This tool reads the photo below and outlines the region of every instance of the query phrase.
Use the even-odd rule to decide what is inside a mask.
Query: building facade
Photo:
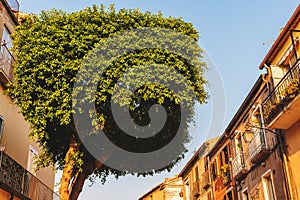
[[[280,33],[259,67],[261,69],[266,69],[270,71],[270,78],[268,79],[268,83],[272,89],[262,103],[265,126],[270,129],[278,129],[283,135],[283,139],[285,143],[285,147],[283,153],[285,172],[287,179],[287,183],[289,190],[287,199],[300,199],[300,175],[299,171],[300,161],[300,99],[299,91],[300,91],[300,42],[300,6],[298,6],[294,13]]]
[[[210,175],[211,186],[213,191],[213,199],[220,200],[231,200],[235,199],[234,197],[235,193],[234,188],[234,181],[232,178],[232,168],[230,164],[230,159],[232,156],[232,148],[231,141],[227,134],[223,134],[218,140],[211,150],[207,153],[207,159],[209,162],[209,168],[208,168]]]
[[[34,200],[41,199],[49,200],[55,199],[59,199],[57,195],[53,192],[54,186],[54,181],[55,173],[53,169],[47,168],[35,171],[35,160],[39,153],[39,146],[35,143],[29,141],[30,126],[19,112],[19,108],[13,104],[13,101],[11,97],[5,94],[6,84],[14,81],[13,66],[15,59],[13,52],[11,51],[12,43],[11,34],[14,30],[15,26],[19,24],[19,20],[22,16],[19,12],[19,3],[15,0],[0,0],[0,36],[1,40],[0,53],[0,199],[6,200],[23,199],[30,199]]]
[[[177,176],[176,176],[172,178],[166,178],[163,183],[160,184],[155,187],[141,197],[140,196],[139,200],[183,200],[182,193],[182,178]]]
[[[211,185],[210,176],[208,169],[209,169],[209,163],[206,155],[209,151],[214,145],[219,138],[214,138],[203,143],[193,156],[188,162],[182,170],[179,175],[183,180],[182,193],[183,191],[183,200],[213,200],[213,193]]]
[[[232,148],[232,156],[230,159],[230,163],[232,171],[232,178],[234,181],[235,198],[239,200],[258,199],[272,200],[281,199],[287,199],[287,186],[285,180],[282,152],[283,148],[283,142],[281,132],[277,130],[265,127],[263,114],[262,103],[270,91],[267,80],[270,75],[268,73],[260,76],[237,112],[229,124],[225,131],[227,136],[231,141]]]

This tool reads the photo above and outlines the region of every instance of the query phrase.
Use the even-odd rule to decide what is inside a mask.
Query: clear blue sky
[[[116,8],[139,8],[143,11],[150,11],[154,13],[161,11],[166,16],[182,17],[185,21],[192,22],[201,35],[200,44],[210,56],[213,62],[218,69],[222,77],[226,95],[226,112],[224,129],[231,119],[254,83],[259,75],[262,71],[258,70],[258,66],[268,51],[273,41],[279,33],[280,29],[284,26],[299,3],[299,0],[256,0],[252,1],[232,0],[227,1],[217,0],[206,1],[202,0],[180,0],[156,0],[152,1],[148,0],[117,0],[113,1],[105,0],[101,1],[91,0],[82,0],[64,1],[54,0],[50,1],[24,0],[19,0],[21,10],[30,13],[38,13],[42,10],[54,8],[62,9],[69,12],[73,11],[77,11],[91,5],[102,3],[107,6],[113,2]],[[97,183],[90,188],[89,183],[88,181],[80,197],[81,200],[105,199],[114,200],[120,199],[125,200],[133,200],[137,198],[160,182],[166,177],[170,177],[178,173],[187,160],[185,160],[170,173],[164,173],[153,177],[141,178],[137,178],[131,176],[117,180],[110,178],[105,185]],[[200,108],[199,120],[200,124],[208,124],[209,108]],[[187,158],[190,158],[194,149],[200,146],[203,137],[197,138],[190,147],[191,153],[187,153]],[[207,131],[204,127],[196,127],[197,134]],[[221,134],[221,133],[208,133],[208,138]],[[211,121],[212,125],[220,123],[216,121]],[[263,45],[266,41],[267,45]]]

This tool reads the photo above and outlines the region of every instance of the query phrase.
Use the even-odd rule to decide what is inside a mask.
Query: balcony
[[[202,175],[202,179],[201,186],[203,189],[207,189],[210,185],[211,184],[210,179],[209,170],[205,171]]]
[[[239,152],[235,157],[232,162],[232,164],[233,176],[238,180],[245,176],[247,172],[247,170],[245,162],[245,153],[243,152]]]
[[[41,199],[46,200],[59,200],[59,196],[55,193],[38,179],[30,173],[9,156],[3,152],[1,152],[0,167],[0,182],[1,187],[13,194],[20,199],[37,200]]]
[[[300,68],[300,59],[294,65],[285,75],[277,85],[275,88],[263,102],[263,110],[265,122],[268,126],[268,128],[287,129],[300,119],[300,115],[295,114],[300,112],[300,100],[299,96],[300,86],[300,74],[299,76]]]
[[[13,56],[9,50],[8,50],[6,46],[1,46],[0,51],[0,82],[4,84],[9,83],[7,82],[12,82],[14,78],[13,77],[13,65],[15,61],[14,57]]]
[[[192,193],[194,197],[196,197],[200,196],[201,192],[200,184],[200,180],[199,179],[197,180],[193,183]]]
[[[250,142],[248,147],[249,149],[250,160],[254,163],[259,162],[263,159],[270,153],[269,149],[267,145],[265,134],[265,130],[258,128],[255,129],[254,134],[252,139]]]

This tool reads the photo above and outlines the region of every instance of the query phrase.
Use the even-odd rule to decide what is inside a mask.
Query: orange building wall
[[[290,165],[292,181],[293,181],[292,185],[295,187],[296,191],[297,194],[300,195],[300,174],[299,172],[300,166],[300,122],[299,120],[298,122],[291,127],[291,128],[286,131],[286,142],[288,146],[288,158]]]
[[[29,145],[33,146],[37,150],[39,149],[37,144],[29,141],[28,135],[30,131],[29,124],[24,120],[22,115],[19,113],[19,109],[13,104],[11,99],[8,95],[4,95],[4,90],[2,86],[0,86],[0,114],[3,119],[3,127],[2,134],[0,140],[0,146],[5,148],[4,152],[15,160],[27,170],[27,165],[29,150]],[[53,189],[54,183],[54,172],[51,168],[46,168],[41,170],[36,173],[37,177],[49,187]]]

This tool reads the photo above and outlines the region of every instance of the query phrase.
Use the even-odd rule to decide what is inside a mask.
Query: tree
[[[14,98],[26,120],[31,124],[30,138],[39,143],[42,149],[38,162],[38,167],[55,166],[63,171],[59,192],[62,200],[77,199],[86,179],[100,178],[104,184],[107,175],[122,176],[129,173],[144,176],[170,169],[182,159],[186,150],[184,145],[189,141],[188,126],[192,122],[195,102],[204,103],[208,95],[204,89],[206,82],[204,76],[205,64],[201,59],[202,50],[197,44],[199,37],[192,24],[184,22],[181,18],[165,18],[161,13],[155,14],[148,12],[143,13],[138,10],[130,10],[122,9],[117,12],[112,5],[107,10],[102,5],[71,13],[56,10],[44,11],[39,15],[32,15],[16,28],[13,37],[17,61],[15,65],[15,83],[9,86],[8,93]],[[146,131],[142,128],[152,125],[151,111],[161,116],[161,107],[152,107],[154,104],[163,106],[166,119],[158,131],[154,128],[148,138],[139,135],[129,136],[116,121],[112,108],[116,109],[118,119],[125,119],[128,113],[138,135]],[[155,167],[152,160],[146,159],[141,162],[135,157],[123,157],[111,146],[115,146],[135,155],[158,151],[171,143],[172,148],[167,148],[163,155],[167,165]],[[110,56],[119,54],[123,47],[126,51],[107,64],[104,60]],[[103,133],[110,140],[110,145],[102,142]],[[179,94],[171,90],[174,85],[178,85]],[[90,88],[96,85],[95,92],[90,92]],[[142,49],[136,49],[137,45],[142,45]],[[154,158],[159,158],[159,154],[153,154]],[[145,79],[153,81],[145,84]],[[117,42],[111,43],[111,37]]]

